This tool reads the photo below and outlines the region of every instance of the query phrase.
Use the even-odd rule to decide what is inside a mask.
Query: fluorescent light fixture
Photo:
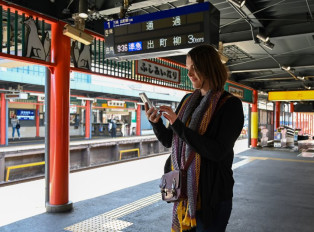
[[[270,38],[267,36],[265,36],[259,33],[259,34],[256,35],[256,37],[260,40],[265,43],[269,41]]]
[[[85,100],[94,101],[94,98],[82,97],[75,97],[79,100]]]
[[[63,33],[63,34],[73,39],[86,45],[90,45],[93,42],[94,38],[93,36],[89,34],[84,32],[84,31],[78,29],[67,24],[64,26]]]
[[[231,3],[239,8],[243,7],[245,4],[245,0],[229,0],[230,3],[231,1]]]
[[[35,96],[45,96],[45,94],[43,93],[29,93],[30,95]]]

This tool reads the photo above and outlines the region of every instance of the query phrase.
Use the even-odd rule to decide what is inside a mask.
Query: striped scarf
[[[193,149],[174,133],[173,135],[171,159],[174,170],[183,169],[185,164],[189,157],[195,153],[195,157],[187,171],[187,199],[179,202],[175,202],[173,207],[172,224],[171,232],[180,232],[189,230],[196,226],[196,212],[198,200],[197,198],[198,194],[198,187],[200,172],[200,161],[201,163],[200,155],[196,153]],[[199,132],[199,134],[203,135],[207,129],[222,92],[208,91],[199,104],[199,99],[201,96],[200,90],[196,90],[184,100],[178,114],[178,118],[188,127],[193,130]]]

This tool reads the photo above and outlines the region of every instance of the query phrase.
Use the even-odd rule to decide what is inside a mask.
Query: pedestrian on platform
[[[20,138],[20,124],[18,119],[16,115],[14,114],[12,118],[11,118],[12,134],[12,138],[14,141],[15,129],[17,132],[19,140]]]
[[[197,232],[225,232],[231,214],[234,182],[232,168],[232,164],[234,156],[233,147],[243,127],[244,119],[242,103],[237,97],[223,90],[228,76],[226,68],[222,63],[219,55],[215,48],[209,45],[200,45],[190,50],[186,58],[186,68],[194,89],[193,93],[184,96],[175,112],[169,106],[160,106],[159,112],[154,108],[149,108],[147,102],[145,106],[146,114],[158,139],[165,147],[172,148],[171,154],[166,162],[164,171],[168,173],[172,169],[183,169],[186,162],[190,156],[195,155],[187,171],[187,198],[173,204],[172,232],[190,231]],[[169,126],[165,127],[161,119],[162,114],[169,122]]]
[[[113,117],[110,122],[111,126],[110,125],[111,129],[111,137],[116,137],[117,122],[116,121]]]

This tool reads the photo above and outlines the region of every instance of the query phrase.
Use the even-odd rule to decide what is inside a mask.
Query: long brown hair
[[[210,45],[199,45],[190,50],[187,55],[190,57],[193,62],[196,71],[198,75],[208,80],[211,90],[222,91],[224,88],[225,83],[228,78],[228,74],[225,65],[221,62],[220,57],[218,53],[215,48]]]

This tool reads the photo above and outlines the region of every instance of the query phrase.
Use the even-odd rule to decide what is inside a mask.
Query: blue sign
[[[21,120],[35,120],[35,111],[33,110],[17,110],[16,114],[18,119]]]
[[[139,51],[143,49],[142,42],[143,41],[137,41],[139,42],[134,42],[128,43],[128,51]]]
[[[208,11],[209,7],[210,6],[208,2],[204,2],[183,7],[176,8],[163,11],[160,11],[152,13],[136,16],[117,20],[109,21],[104,23],[104,29],[108,29],[117,27],[131,24],[138,23],[155,20],[160,19],[177,16],[183,15],[200,12],[204,11]]]

